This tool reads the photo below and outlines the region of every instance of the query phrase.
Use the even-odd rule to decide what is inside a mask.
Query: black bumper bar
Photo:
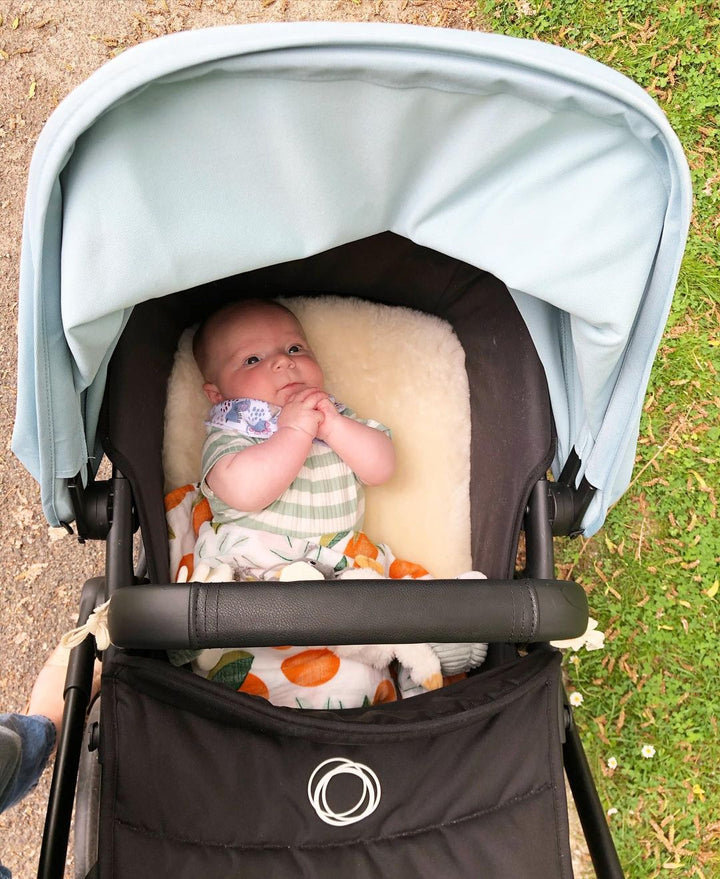
[[[573,581],[541,580],[374,580],[200,583],[128,586],[118,589],[112,596],[108,620],[111,640],[117,647],[143,649],[195,649],[212,647],[386,643],[455,642],[499,642],[530,643],[577,637],[585,632],[588,616],[587,599],[583,588]]]

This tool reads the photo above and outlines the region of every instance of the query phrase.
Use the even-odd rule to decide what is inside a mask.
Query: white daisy
[[[641,752],[641,756],[646,759],[650,759],[654,757],[656,753],[655,747],[651,744],[647,744],[642,747]]]

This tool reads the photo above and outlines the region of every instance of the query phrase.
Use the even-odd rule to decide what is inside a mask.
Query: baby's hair
[[[281,311],[291,315],[297,320],[291,311],[276,301],[254,298],[245,300],[239,300],[223,306],[206,317],[199,326],[194,335],[192,345],[194,358],[205,380],[213,380],[208,374],[211,363],[211,354],[210,349],[214,330],[225,319],[231,316],[243,316],[265,309]]]

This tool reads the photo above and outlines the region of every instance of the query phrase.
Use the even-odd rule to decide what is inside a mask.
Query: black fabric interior
[[[554,450],[554,429],[544,372],[527,329],[505,285],[491,274],[387,232],[299,260],[263,268],[136,305],[110,363],[100,430],[105,453],[130,480],[137,506],[152,582],[169,582],[168,550],[163,501],[162,444],[166,387],[181,332],[226,302],[243,297],[274,297],[280,295],[343,295],[420,310],[446,319],[453,327],[465,351],[471,398],[471,513],[473,566],[492,578],[511,577],[522,518],[531,486],[548,469]],[[438,449],[438,466],[442,466],[443,449]]]

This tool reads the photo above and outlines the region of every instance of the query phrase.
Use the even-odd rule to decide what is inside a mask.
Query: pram
[[[588,614],[581,588],[554,580],[552,535],[595,532],[629,482],[644,390],[679,268],[689,217],[689,182],[684,157],[662,114],[642,91],[611,70],[553,47],[492,36],[390,26],[290,25],[232,28],[178,35],[138,47],[107,65],[58,107],[39,141],[30,174],[22,262],[18,416],[13,448],[41,484],[45,513],[52,524],[75,521],[79,536],[107,540],[107,572],[86,585],[80,616],[111,595],[113,648],[105,652],[99,735],[101,770],[98,876],[219,875],[570,875],[561,752],[599,876],[622,875],[559,681],[558,655],[543,643],[582,632]],[[230,297],[289,293],[352,296],[440,315],[451,324],[464,349],[471,391],[471,561],[489,580],[319,588],[310,583],[266,589],[237,584],[169,586],[161,452],[165,387],[181,331]],[[163,648],[247,644],[488,640],[494,643],[481,674],[418,700],[346,714],[287,712],[216,690],[163,662]],[[89,639],[74,653],[40,875],[61,875],[94,649]],[[327,825],[312,806],[314,771],[334,759],[324,810],[363,821]],[[139,523],[148,573],[134,571],[132,534]],[[110,480],[91,479],[103,450],[115,467]],[[528,553],[523,576],[513,577],[520,530]]]

